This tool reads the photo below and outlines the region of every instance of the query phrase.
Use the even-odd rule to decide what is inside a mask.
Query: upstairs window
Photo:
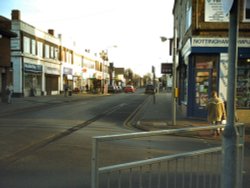
[[[37,53],[38,57],[41,57],[42,59],[43,55],[43,43],[38,41],[37,44]]]
[[[49,45],[45,44],[45,58],[50,58],[50,49]]]
[[[23,38],[23,47],[24,53],[29,53],[29,55],[31,50],[30,45],[30,38],[29,38],[25,36]]]
[[[36,42],[33,38],[31,41],[31,51],[32,55],[36,55]]]
[[[250,21],[250,0],[245,0],[244,12],[245,18],[246,21]]]

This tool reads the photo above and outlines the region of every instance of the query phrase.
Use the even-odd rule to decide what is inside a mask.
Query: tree
[[[129,69],[125,69],[124,74],[124,76],[126,80],[127,84],[132,84],[133,82],[133,73],[132,69],[128,68]]]
[[[143,81],[144,85],[151,83],[152,83],[152,77],[151,73],[147,73],[147,74],[143,76]]]

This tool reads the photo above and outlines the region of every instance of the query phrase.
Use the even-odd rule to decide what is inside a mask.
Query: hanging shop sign
[[[66,75],[73,75],[73,69],[71,68],[64,67],[63,70],[63,74]]]
[[[38,73],[42,73],[42,65],[28,64],[30,63],[24,63],[24,71],[27,72]]]
[[[164,74],[172,74],[172,63],[162,63],[161,66],[161,73]]]

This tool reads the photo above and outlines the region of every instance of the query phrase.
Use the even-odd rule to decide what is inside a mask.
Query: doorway
[[[195,116],[204,117],[206,116],[206,107],[209,97],[210,92],[211,94],[212,84],[212,70],[206,69],[208,70],[197,70],[195,74],[195,96],[194,113],[197,115]]]

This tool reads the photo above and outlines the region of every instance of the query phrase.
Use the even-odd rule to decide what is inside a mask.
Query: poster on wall
[[[225,102],[227,99],[227,91],[228,81],[227,77],[228,73],[228,54],[226,53],[221,53],[220,56],[220,67],[219,84],[219,95]]]
[[[222,4],[221,0],[206,0],[205,3],[205,22],[229,22],[229,17],[228,13],[226,16],[224,13]]]

